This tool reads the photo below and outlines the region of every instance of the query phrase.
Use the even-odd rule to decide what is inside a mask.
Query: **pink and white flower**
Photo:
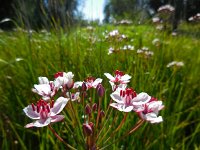
[[[44,100],[48,100],[56,94],[58,88],[55,86],[53,81],[49,81],[48,78],[44,77],[39,77],[38,80],[39,80],[39,84],[34,84],[34,88],[31,90],[35,93],[40,94],[38,95],[42,96],[43,101]]]
[[[144,104],[145,104],[151,100],[151,98],[148,94],[143,92],[137,95],[137,94],[133,89],[129,88],[125,89],[117,88],[117,90],[115,91],[110,95],[111,97],[116,103],[109,104],[113,107],[119,110],[120,111],[129,112],[133,110],[137,112],[143,111],[144,109]]]
[[[100,78],[95,79],[94,77],[89,77],[87,78],[86,79],[86,80],[82,82],[83,81],[79,81],[74,83],[74,87],[72,88],[78,88],[82,86],[83,84],[84,83],[87,89],[86,90],[90,89],[91,88],[96,88],[98,84],[100,84],[102,81],[102,79]]]
[[[129,74],[125,74],[121,71],[117,70],[115,72],[115,76],[113,76],[109,73],[104,73],[105,76],[110,80],[109,83],[111,84],[113,92],[114,91],[119,87],[122,88],[126,88],[127,83],[130,82],[131,76],[127,75]]]
[[[59,87],[63,88],[64,91],[65,88],[70,89],[73,87],[74,83],[73,79],[74,75],[72,72],[66,72],[68,73],[64,72],[59,72],[55,74],[55,76],[54,74],[55,80],[54,82],[57,87]]]
[[[80,101],[80,92],[70,93],[72,92],[68,92],[67,91],[66,96],[70,98],[71,101]]]
[[[145,105],[145,109],[142,111],[137,113],[139,114],[139,115],[142,119],[147,121],[151,123],[159,123],[163,121],[163,120],[162,116],[158,116],[159,111],[164,108],[164,104],[163,106],[162,101],[150,101],[150,102],[145,104],[144,107]]]
[[[58,115],[64,108],[69,100],[68,98],[60,97],[55,101],[57,102],[52,101],[51,103],[47,103],[47,102],[43,100],[39,100],[36,105],[32,104],[33,105],[29,105],[23,109],[23,110],[28,117],[35,120],[37,120],[31,123],[30,123],[25,126],[26,128],[35,127],[43,127],[48,125],[51,123],[62,121],[64,118],[64,116],[62,115]]]

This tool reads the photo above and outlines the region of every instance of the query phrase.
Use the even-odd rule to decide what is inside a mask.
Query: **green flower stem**
[[[120,140],[124,139],[125,137],[129,135],[135,131],[140,127],[141,127],[141,126],[144,122],[144,120],[140,119],[135,125],[135,126],[128,131],[122,136],[110,144],[105,146],[99,150],[103,150],[108,147]],[[104,144],[108,141],[109,138],[110,140],[110,137],[109,137]]]
[[[48,125],[48,127],[53,134],[57,137],[57,139],[67,146],[69,148],[72,150],[77,150],[75,148],[64,141],[57,133],[51,126],[52,125]]]
[[[117,116],[116,114],[112,122],[111,126],[109,126],[109,129],[105,132],[107,133],[104,133],[103,137],[97,142],[100,143],[101,143],[106,136],[109,132],[110,130],[115,124],[118,118],[118,114]],[[108,116],[108,118],[109,118],[109,117]],[[107,118],[107,120],[108,120],[108,119]],[[100,135],[100,134],[99,133],[99,135]],[[98,135],[98,137],[99,137],[99,136]]]
[[[102,100],[102,97],[100,97],[99,100],[98,111],[96,123],[96,130],[98,127],[99,120],[100,114],[100,108]]]

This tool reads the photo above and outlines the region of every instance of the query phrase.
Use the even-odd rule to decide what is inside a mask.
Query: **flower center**
[[[41,119],[46,119],[48,116],[50,112],[50,108],[52,108],[54,104],[54,100],[53,99],[49,105],[46,101],[45,101],[41,99],[41,100],[38,101],[37,104],[34,105],[32,102],[32,110],[35,111],[40,114]]]
[[[130,105],[132,99],[137,96],[136,92],[131,88],[127,88],[126,90],[122,90],[120,91],[120,95],[123,99],[125,104]]]

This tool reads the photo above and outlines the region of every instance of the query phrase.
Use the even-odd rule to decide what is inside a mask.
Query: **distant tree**
[[[81,1],[79,0],[16,0],[15,3],[15,7],[16,13],[20,23],[22,22],[23,26],[24,25],[28,28],[44,28],[49,29],[53,27],[63,27],[69,26],[73,24],[75,20],[75,12],[77,11],[78,1]]]
[[[13,1],[15,0],[0,0],[0,20],[4,19],[5,18],[14,18],[15,16],[14,10],[13,7]],[[0,28],[9,28],[13,26],[13,23],[9,22],[2,24],[0,24]]]
[[[12,4],[14,0],[0,0],[0,20],[2,20],[4,18],[10,18],[14,16],[14,12],[13,9]]]
[[[130,18],[128,19],[133,18],[134,18],[135,13],[134,11],[136,8],[136,0],[109,0],[105,6],[104,10],[105,18],[104,20],[107,22],[111,19],[113,18],[118,20],[119,19]]]

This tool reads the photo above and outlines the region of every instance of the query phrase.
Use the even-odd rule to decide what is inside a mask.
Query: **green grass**
[[[154,124],[146,123],[135,133],[119,141],[107,149],[153,149],[180,149],[184,150],[195,149],[200,149],[199,139],[200,137],[200,120],[199,116],[200,112],[200,89],[199,85],[200,81],[200,49],[200,34],[198,30],[198,26],[190,26],[184,25],[180,27],[180,34],[175,37],[165,32],[158,31],[153,27],[149,25],[131,26],[118,26],[106,25],[97,27],[96,26],[94,31],[89,31],[85,28],[78,28],[69,32],[57,31],[53,31],[49,33],[34,32],[30,35],[20,30],[9,32],[0,32],[0,134],[0,149],[65,149],[63,144],[58,141],[46,128],[38,129],[25,129],[23,126],[32,121],[25,116],[22,110],[27,105],[37,100],[38,96],[30,91],[34,83],[38,83],[38,76],[45,76],[52,80],[54,74],[59,71],[72,71],[75,75],[75,81],[83,80],[90,75],[97,77],[103,78],[103,84],[106,88],[105,100],[103,102],[105,108],[108,105],[108,101],[111,90],[108,80],[103,74],[104,72],[112,73],[117,69],[129,74],[132,76],[130,84],[138,93],[144,91],[150,95],[154,96],[163,101],[166,108],[160,112],[164,119],[164,122],[160,124]],[[67,142],[81,150],[82,148],[78,143],[80,138],[79,129],[67,128],[74,126],[61,123],[54,124],[54,128],[63,135]],[[110,42],[103,37],[103,32],[112,30],[117,28],[121,34],[124,34],[129,38],[122,42]],[[129,44],[135,47],[135,51],[122,51],[108,55],[108,50],[110,46],[119,47],[125,44]],[[150,58],[145,58],[137,54],[136,50],[144,46],[148,47],[155,54]],[[128,118],[123,128],[118,134],[120,135],[136,121],[136,114],[131,114]],[[179,68],[167,68],[166,65],[173,60],[179,61],[183,61],[185,65]],[[160,39],[161,43],[158,47],[152,44],[152,40],[156,38]],[[119,125],[124,113],[118,112],[113,113],[119,116],[117,120]],[[78,136],[78,140],[72,137],[73,133],[77,133],[73,136]],[[16,58],[23,58],[17,62]]]

